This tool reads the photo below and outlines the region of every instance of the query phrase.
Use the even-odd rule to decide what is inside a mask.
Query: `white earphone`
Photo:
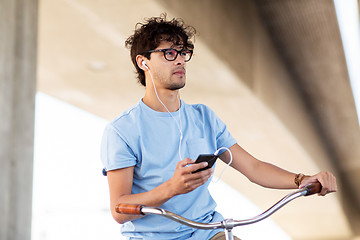
[[[142,61],[142,65],[147,69],[149,70],[148,66],[146,65],[145,61]]]

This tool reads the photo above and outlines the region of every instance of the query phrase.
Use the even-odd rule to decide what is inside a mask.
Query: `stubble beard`
[[[169,90],[173,90],[173,91],[181,89],[185,87],[186,83],[186,77],[184,76],[180,78],[182,79],[181,80],[175,79],[170,78],[170,81],[168,83],[166,88]]]
[[[154,74],[155,78],[160,79],[160,83],[161,81],[165,89],[171,90],[173,91],[181,89],[185,87],[186,83],[186,77],[185,75],[181,77],[179,78],[181,79],[177,79],[176,75],[169,78],[164,77],[166,76],[162,76],[160,75]]]
[[[170,90],[177,90],[181,89],[185,87],[185,80],[184,82],[175,84],[175,83],[173,84],[169,84],[171,85],[167,88]]]

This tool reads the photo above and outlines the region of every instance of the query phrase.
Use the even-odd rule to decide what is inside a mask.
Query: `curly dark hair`
[[[135,27],[135,31],[133,35],[128,38],[125,42],[125,46],[130,49],[131,59],[136,69],[138,81],[144,86],[146,86],[145,79],[145,75],[143,70],[138,67],[136,60],[136,55],[142,55],[148,59],[150,59],[150,53],[147,53],[147,51],[155,49],[160,45],[161,41],[166,41],[174,43],[176,45],[182,45],[184,49],[193,49],[194,47],[193,43],[191,42],[191,38],[195,37],[196,32],[195,28],[191,26],[185,24],[183,20],[179,18],[177,19],[173,18],[172,20],[168,21],[166,19],[166,13],[162,13],[159,17],[154,17],[145,19],[146,23],[137,23]]]

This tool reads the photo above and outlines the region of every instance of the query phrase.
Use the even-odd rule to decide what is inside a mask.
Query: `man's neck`
[[[180,96],[178,96],[178,90],[174,90],[158,91],[158,95],[159,96],[157,97],[153,89],[147,89],[144,96],[143,101],[147,106],[156,111],[163,112],[167,112],[167,110],[165,109],[167,108],[170,112],[174,112],[178,110],[180,107]],[[160,103],[162,102],[165,106],[166,106],[166,108]],[[160,102],[158,98],[160,98],[161,102]]]

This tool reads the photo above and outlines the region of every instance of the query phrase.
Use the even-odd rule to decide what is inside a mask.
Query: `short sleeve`
[[[236,141],[228,130],[226,125],[221,119],[216,116],[216,130],[217,130],[216,134],[216,138],[217,148],[224,147],[229,148],[235,144],[236,142]]]
[[[124,168],[136,165],[136,157],[132,150],[123,137],[121,137],[118,131],[110,124],[108,124],[105,129],[103,135],[101,145],[101,159],[104,167],[106,171]]]

